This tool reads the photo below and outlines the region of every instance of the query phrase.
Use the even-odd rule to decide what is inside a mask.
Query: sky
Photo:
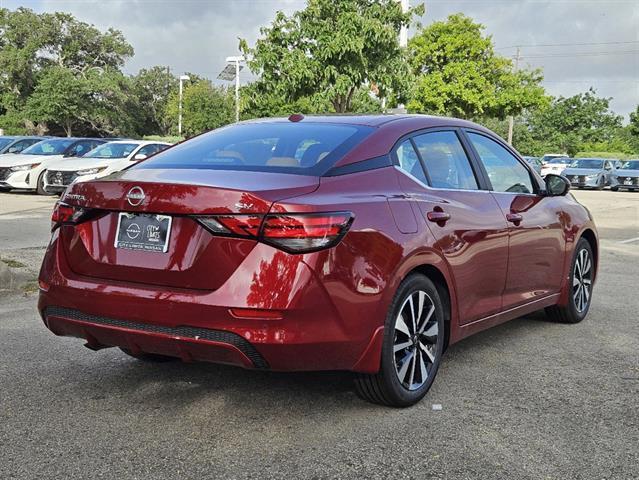
[[[486,26],[485,33],[492,35],[498,54],[513,56],[520,45],[522,67],[543,68],[545,78],[544,85],[550,94],[568,96],[583,92],[592,86],[600,96],[613,97],[610,108],[626,117],[639,103],[639,0],[426,0],[426,13],[419,21],[424,25],[443,19],[453,13],[462,12]],[[135,55],[125,66],[126,73],[135,73],[141,68],[157,65],[168,65],[174,73],[192,72],[214,79],[224,66],[226,56],[238,55],[238,37],[245,38],[252,44],[259,36],[260,27],[269,25],[278,9],[289,13],[304,8],[305,0],[25,0],[0,0],[0,6],[12,9],[22,6],[38,11],[65,11],[102,29],[112,27],[122,31],[135,50]],[[251,78],[250,74],[243,72],[244,81]],[[418,0],[411,0],[413,6]]]

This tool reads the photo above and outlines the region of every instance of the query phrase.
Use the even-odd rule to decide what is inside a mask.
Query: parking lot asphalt
[[[419,405],[405,410],[390,409],[365,403],[354,394],[349,374],[339,372],[283,374],[251,371],[209,364],[148,364],[133,360],[113,348],[95,353],[84,348],[80,340],[53,337],[37,316],[35,294],[13,293],[0,298],[0,479],[11,478],[127,478],[137,479],[214,478],[377,478],[514,479],[639,479],[639,328],[637,323],[639,262],[639,222],[639,193],[578,191],[574,193],[592,212],[600,230],[602,251],[600,273],[590,314],[580,325],[551,324],[540,313],[521,318],[469,338],[449,348],[432,389]],[[53,199],[0,193],[0,257],[39,259],[48,238],[48,219]]]

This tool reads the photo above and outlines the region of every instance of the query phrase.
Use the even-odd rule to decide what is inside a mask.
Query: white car
[[[573,159],[566,157],[557,157],[550,160],[546,163],[541,166],[540,173],[542,177],[548,174],[552,174],[561,175],[564,170],[572,163]]]
[[[100,139],[77,138],[51,138],[39,142],[25,149],[19,154],[8,154],[0,155],[0,190],[22,189],[33,190],[40,194],[45,194],[44,187],[44,173],[48,166],[54,162],[72,157],[77,157],[85,154],[107,140]]]
[[[47,193],[61,193],[72,183],[82,182],[100,178],[121,170],[172,145],[164,142],[150,141],[122,140],[106,143],[99,146],[82,157],[74,160],[63,160],[50,164],[44,178],[44,188]]]

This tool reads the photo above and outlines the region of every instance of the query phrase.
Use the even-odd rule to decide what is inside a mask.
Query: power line
[[[544,44],[527,44],[514,45],[496,48],[495,50],[500,50],[512,48],[524,47],[528,48],[537,47],[554,47],[577,46],[586,46],[609,45],[613,45],[634,44],[639,43],[639,41],[614,41],[612,42],[593,42],[571,43]]]

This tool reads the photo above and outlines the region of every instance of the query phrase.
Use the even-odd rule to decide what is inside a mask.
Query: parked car
[[[566,154],[549,153],[542,156],[540,160],[541,160],[542,164],[551,163],[558,159],[570,157]]]
[[[543,308],[553,319],[573,323],[583,320],[591,304],[598,259],[597,233],[589,212],[570,194],[566,178],[549,174],[543,181],[512,148],[489,130],[468,121],[435,117],[398,115],[306,117],[294,115],[286,119],[269,119],[235,124],[195,137],[122,171],[100,179],[71,184],[57,204],[52,217],[52,235],[39,276],[40,294],[38,308],[46,325],[54,334],[82,338],[92,351],[115,346],[139,360],[209,361],[275,371],[338,370],[356,371],[356,389],[363,398],[386,405],[409,406],[420,400],[431,386],[447,346],[486,328]],[[507,176],[492,175],[495,170],[510,172]]]
[[[595,188],[600,190],[610,184],[611,178],[615,171],[615,160],[610,159],[590,158],[575,158],[572,162],[562,173],[570,182],[573,187],[581,188]]]
[[[541,166],[540,173],[542,177],[549,174],[561,175],[564,170],[569,166],[573,159],[566,157],[557,157],[548,161]]]
[[[0,136],[0,155],[5,154],[18,154],[28,147],[45,139],[45,137],[31,136]]]
[[[540,158],[538,157],[526,156],[521,157],[538,173],[541,173],[541,169],[543,165]]]
[[[49,165],[44,178],[44,190],[49,193],[62,193],[71,183],[87,181],[103,177],[126,168],[133,163],[144,159],[172,145],[164,142],[125,140],[105,143],[92,150],[82,157],[72,160],[63,159]]]
[[[98,145],[104,143],[104,139],[86,138],[50,138],[34,144],[24,150],[21,154],[0,156],[0,188],[5,190],[20,189],[34,190],[39,194],[46,194],[44,187],[44,173],[48,165],[57,160],[64,158],[81,156],[87,153]]]
[[[627,161],[621,162],[621,166],[615,169],[611,176],[610,180],[611,190],[616,191],[620,189],[635,190],[639,190],[639,159],[632,159]]]

